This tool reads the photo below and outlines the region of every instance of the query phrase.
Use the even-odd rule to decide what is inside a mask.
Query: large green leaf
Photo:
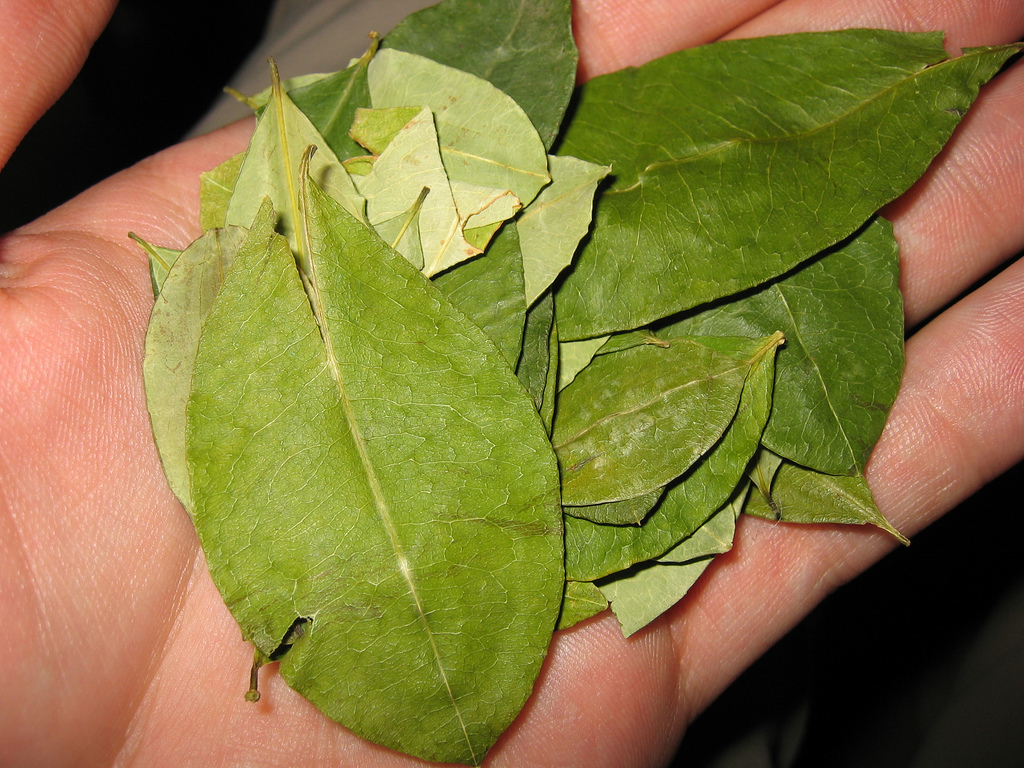
[[[979,88],[1019,47],[967,50],[962,57],[946,60],[940,33],[912,36],[876,30],[853,30],[721,42],[676,53],[642,66],[593,79],[585,85],[558,152],[613,166],[614,180],[598,201],[593,234],[557,295],[559,329],[566,340],[637,327],[667,315],[756,285],[780,274],[853,233],[882,205],[902,193],[921,175],[973,101]]]
[[[659,503],[640,526],[603,525],[569,516],[565,517],[566,561],[567,578],[586,581],[605,577],[644,561],[659,557],[682,540],[689,537],[734,495],[755,452],[770,412],[775,368],[775,355],[765,354],[752,368],[745,383],[737,415],[720,441],[682,478],[668,487]],[[567,507],[566,512],[575,513],[577,508]]]
[[[371,62],[368,69],[368,80],[374,108],[429,106],[434,114],[444,165],[450,179],[496,189],[511,190],[525,207],[550,180],[544,145],[526,114],[512,99],[485,80],[414,54],[389,49],[380,51]]]
[[[430,760],[478,763],[528,698],[556,622],[563,593],[563,550],[556,464],[542,424],[530,400],[493,344],[411,265],[311,183],[298,194],[307,273],[302,281],[284,239],[274,238],[274,248],[235,261],[202,332],[189,405],[188,453],[195,498],[195,520],[213,577],[245,636],[269,656],[297,621],[306,620],[304,633],[281,659],[281,675],[331,717],[368,739]]]
[[[553,144],[575,84],[578,54],[571,34],[571,0],[447,0],[409,16],[387,35],[381,45],[421,55],[448,66],[468,72],[487,80],[514,99],[528,115],[548,149]]]
[[[750,366],[775,349],[781,338],[671,339],[666,347],[642,344],[613,354],[598,356],[559,395],[552,438],[562,471],[562,503],[573,506],[595,505],[650,493],[681,475],[718,441],[734,418]]]
[[[792,274],[740,300],[725,303],[680,321],[661,332],[667,334],[762,335],[775,330],[783,331],[787,343],[779,353],[773,412],[762,442],[772,450],[800,464],[835,474],[860,474],[882,430],[898,390],[903,367],[903,308],[899,285],[899,255],[889,222],[878,218],[842,246]]]
[[[192,511],[193,506],[186,456],[186,407],[191,389],[193,368],[203,325],[212,308],[219,289],[239,247],[259,248],[260,244],[241,227],[209,230],[184,250],[173,263],[163,280],[152,311],[146,338],[146,350],[143,367],[148,410],[160,459],[171,489],[187,510]]]

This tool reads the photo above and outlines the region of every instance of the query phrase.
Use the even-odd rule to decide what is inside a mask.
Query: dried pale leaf
[[[513,216],[522,206],[517,197],[509,190],[485,187],[461,181],[451,181],[451,186],[457,209],[464,229],[481,229],[495,227],[491,231],[496,231],[496,227]],[[522,241],[521,224],[517,221],[520,231],[520,241]]]
[[[167,248],[153,245],[134,233],[128,233],[130,237],[146,252],[149,263],[151,282],[154,298],[159,296],[164,281],[171,267],[180,254],[180,250]]]
[[[200,226],[203,231],[226,226],[227,221],[227,210],[245,154],[242,152],[234,156],[210,171],[200,174]]]
[[[709,557],[702,560],[691,561],[684,564],[663,564],[656,562],[637,567],[598,585],[599,589],[608,601],[625,637],[630,636],[645,627],[682,599],[703,573],[713,559]]]
[[[419,221],[420,202],[418,198],[410,209],[391,219],[380,221],[373,225],[378,235],[406,258],[417,269],[422,270],[424,266],[424,258],[420,233]]]
[[[192,374],[201,332],[224,278],[239,248],[259,248],[259,231],[250,235],[244,228],[231,227],[209,231],[185,249],[170,268],[153,308],[146,336],[146,349],[143,367],[147,404],[155,440],[165,474],[172,491],[190,513],[193,507],[186,457],[186,407],[191,389]],[[272,212],[267,208],[262,217],[268,227]]]
[[[265,197],[269,197],[279,217],[278,229],[288,240],[293,251],[300,252],[296,229],[298,215],[297,176],[301,159],[310,145],[318,148],[311,161],[311,171],[316,182],[358,219],[363,216],[364,203],[348,175],[323,138],[278,84],[275,88],[275,96],[260,117],[243,161],[227,208],[226,219],[228,224],[248,226],[256,215]]]
[[[606,177],[611,169],[568,156],[553,156],[548,159],[552,181],[528,207],[518,221],[523,249],[527,301],[530,305],[553,283],[555,279],[572,261],[580,241],[588,231],[592,217],[595,192],[600,181]]]
[[[428,106],[433,111],[444,164],[449,178],[496,189],[511,190],[525,207],[550,180],[544,145],[524,112],[514,101],[485,80],[422,57],[392,49],[379,51],[369,65],[368,80],[374,108],[413,106]]]
[[[560,341],[558,349],[559,367],[559,378],[558,387],[559,391],[571,384],[578,374],[588,366],[598,351],[608,339],[608,335],[595,338],[568,342]]]
[[[350,176],[363,176],[367,175],[371,172],[375,158],[371,156],[358,156],[347,159],[341,163]]]
[[[657,558],[658,562],[668,564],[681,564],[702,558],[727,552],[732,548],[737,518],[747,491],[745,489],[738,494],[736,500],[716,513],[694,533],[664,554]]]
[[[422,257],[422,271],[429,277],[479,254],[480,250],[471,246],[462,235],[462,223],[440,156],[433,119],[429,108],[424,107],[403,126],[374,164],[369,175],[357,178],[358,190],[366,199],[368,221],[374,228],[386,222],[392,222],[389,232],[397,222],[403,222],[418,204],[417,224],[419,235],[418,252]],[[411,258],[399,243],[399,250],[414,264],[420,258]],[[429,190],[420,202],[423,189]]]
[[[725,507],[705,524],[715,530],[705,537],[696,532],[693,546],[684,542],[679,549],[681,557],[692,552],[704,552],[694,558],[681,562],[658,561],[641,565],[597,584],[601,591],[608,600],[625,636],[630,636],[655,620],[684,597],[711,563],[715,555],[728,550],[731,546],[740,501],[734,503]]]

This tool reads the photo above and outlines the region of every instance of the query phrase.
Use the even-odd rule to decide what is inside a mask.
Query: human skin
[[[0,756],[5,766],[414,766],[418,761],[366,743],[327,719],[267,669],[258,705],[243,701],[251,653],[210,579],[190,521],[167,487],[150,435],[141,379],[143,340],[152,298],[145,255],[124,236],[130,228],[154,242],[182,247],[197,236],[198,174],[245,148],[252,122],[243,122],[160,153],[96,186],[48,215],[0,239],[0,644],[5,672],[0,692]],[[1024,455],[1024,264],[1011,259],[1024,248],[1024,66],[1018,65],[992,81],[923,180],[886,210],[900,243],[907,322],[911,328],[903,386],[867,476],[882,512],[911,537]],[[886,534],[863,528],[778,525],[744,517],[733,552],[719,558],[679,606],[627,641],[607,614],[558,634],[532,700],[487,759],[492,766],[655,766],[669,761],[687,725],[736,677],[831,591],[864,570],[895,546]],[[731,0],[714,11],[692,0],[578,0],[574,9],[584,77],[721,37],[761,35],[858,25],[910,30],[946,29],[950,48],[1009,42],[1024,36],[1024,4],[1007,0],[783,0]],[[2,0],[0,9],[0,162],[5,162],[25,131],[67,86],[113,8],[111,0]],[[940,312],[981,277],[1009,262],[994,278]]]

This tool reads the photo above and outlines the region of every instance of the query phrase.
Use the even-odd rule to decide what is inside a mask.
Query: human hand
[[[244,147],[251,125],[243,123],[167,151],[111,179],[0,242],[0,594],[7,673],[0,753],[11,764],[416,765],[416,761],[355,739],[269,673],[262,682],[263,700],[256,706],[243,701],[250,652],[209,578],[191,524],[165,485],[150,435],[140,375],[143,334],[152,302],[145,258],[124,236],[132,228],[156,242],[182,246],[196,237],[197,175]],[[533,700],[489,758],[497,765],[651,766],[669,759],[685,726],[740,672],[836,586],[862,570],[893,546],[886,536],[869,530],[776,525],[744,518],[733,553],[719,558],[689,597],[655,625],[626,641],[607,615],[558,635]],[[1024,372],[1024,266],[1018,263],[920,329],[909,341],[905,385],[868,471],[882,512],[912,535],[1024,454]],[[915,326],[1024,246],[1024,125],[1018,115],[1024,76],[1019,66],[991,85],[926,178],[888,210],[903,248],[908,323]],[[974,18],[948,3],[825,3],[796,0],[731,3],[714,15],[690,0],[590,1],[576,5],[584,72],[591,75],[728,34],[746,36],[857,25],[948,29],[952,45],[1007,43],[1024,33],[1024,10],[974,0]],[[0,11],[0,49],[21,67],[0,66],[0,93],[8,119],[0,128],[0,159],[69,80],[113,5],[109,0],[80,2],[70,23],[59,9],[73,42],[54,41],[46,19],[57,19],[56,0],[7,0]]]

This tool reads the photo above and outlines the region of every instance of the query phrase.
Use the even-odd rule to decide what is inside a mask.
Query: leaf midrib
[[[836,410],[826,378],[822,373],[817,361],[803,338],[801,328],[781,286],[776,285],[774,289],[784,310],[793,330],[792,336],[801,349],[812,366],[816,377],[823,391],[827,405],[847,449],[851,463],[860,471],[864,470],[858,464],[852,443]],[[789,334],[786,334],[787,341],[791,338]]]
[[[441,144],[440,149],[442,155],[446,154],[461,158],[475,161],[499,168],[505,169],[511,172],[533,178],[547,184],[550,180],[550,176],[546,173],[539,173],[519,166],[515,166],[490,158],[477,154],[457,149],[449,145]]]
[[[338,121],[345,112],[350,97],[353,92],[355,84],[361,69],[365,71],[365,66],[360,62],[355,68],[351,76],[348,80],[342,92],[337,99],[326,123],[325,128],[321,133],[326,136],[334,135]]]
[[[507,55],[506,46],[515,36],[524,18],[524,12],[527,4],[525,0],[521,0],[518,7],[515,18],[502,42],[494,48],[494,54],[490,59],[487,66],[481,69],[480,76],[490,82],[493,74],[499,61],[503,62],[508,61],[511,57]]]
[[[469,735],[461,710],[452,690],[439,649],[408,560],[405,554],[391,512],[372,462],[342,375],[320,289],[320,284],[317,275],[317,260],[314,256],[306,218],[308,214],[305,205],[309,194],[304,190],[301,199],[303,205],[302,236],[309,267],[310,304],[322,338],[329,372],[335,384],[341,406],[369,486],[375,507],[386,531],[397,561],[399,572],[406,583],[427,636],[432,653],[447,694],[460,725],[474,764],[480,763]],[[300,182],[305,186],[305,176]]]

